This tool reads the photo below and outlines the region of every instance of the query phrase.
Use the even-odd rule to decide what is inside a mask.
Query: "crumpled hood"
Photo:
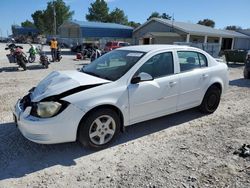
[[[31,101],[34,102],[38,102],[43,99],[52,96],[58,95],[65,92],[73,89],[82,86],[101,85],[100,84],[111,82],[107,80],[93,76],[81,72],[75,71],[54,71],[51,73],[40,82],[31,94]]]

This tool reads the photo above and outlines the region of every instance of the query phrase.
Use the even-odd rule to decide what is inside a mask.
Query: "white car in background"
[[[110,144],[124,127],[137,123],[180,111],[195,107],[199,107],[202,112],[209,113],[213,113],[217,108],[219,104],[221,96],[228,87],[228,66],[224,63],[218,62],[207,53],[199,49],[185,46],[163,45],[146,45],[142,46],[132,46],[117,49],[106,54],[81,69],[81,71],[57,71],[50,74],[15,105],[14,118],[22,134],[28,139],[34,142],[46,144],[50,144],[75,141],[79,140],[84,146],[94,148],[102,148]]]

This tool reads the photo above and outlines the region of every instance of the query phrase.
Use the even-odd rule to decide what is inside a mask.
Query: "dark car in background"
[[[250,49],[247,54],[246,61],[245,60],[244,74],[244,78],[246,79],[250,79]]]

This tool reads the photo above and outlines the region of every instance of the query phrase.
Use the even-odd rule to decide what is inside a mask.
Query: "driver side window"
[[[173,57],[172,52],[164,52],[166,53],[161,53],[156,55],[152,57],[145,63],[144,63],[138,71],[137,74],[144,72],[149,74],[154,78],[158,78],[166,76],[172,74],[174,74],[174,68]]]

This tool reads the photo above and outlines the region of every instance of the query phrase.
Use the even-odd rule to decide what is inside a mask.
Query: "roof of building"
[[[236,31],[246,35],[250,36],[250,29],[243,29],[242,30],[238,30]]]
[[[35,34],[33,33],[37,34],[39,31],[38,29],[29,27],[24,27],[17,25],[13,25],[12,27],[13,29],[14,34],[13,32],[13,34],[20,35]]]
[[[114,23],[110,23],[96,22],[91,22],[83,21],[71,20],[73,21],[69,21],[71,22],[80,26],[80,27],[95,28],[103,28],[118,29],[126,29],[133,30],[133,28],[128,26],[123,25]]]
[[[191,23],[181,22],[170,20],[159,18],[153,18],[151,19],[139,27],[134,30],[134,32],[141,28],[142,27],[148,24],[149,22],[154,21],[164,24],[182,31],[186,33],[188,33],[192,35],[203,35],[225,37],[230,37],[249,38],[249,37],[245,35],[234,31],[234,32],[227,30],[223,30],[217,29],[210,27],[198,24]]]
[[[181,36],[177,33],[171,32],[149,32],[145,35],[149,36],[160,37],[178,37]]]
[[[93,22],[79,21],[73,20],[75,21],[68,21],[61,25],[60,28],[65,27],[77,26],[80,27],[81,35],[81,37],[86,38],[128,38],[132,38],[133,30],[133,28],[131,27],[119,24],[111,23]]]

